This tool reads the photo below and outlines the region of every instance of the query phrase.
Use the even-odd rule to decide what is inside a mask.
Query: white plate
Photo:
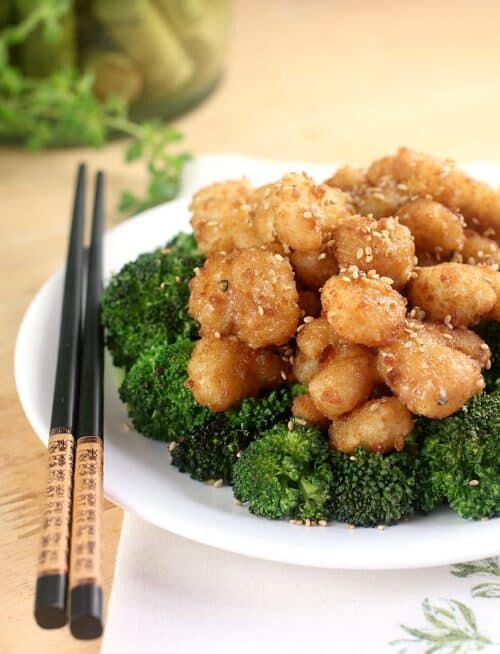
[[[359,569],[384,569],[432,566],[496,555],[500,548],[500,519],[481,522],[465,521],[446,509],[383,530],[358,528],[350,531],[344,524],[331,523],[327,528],[294,527],[283,521],[269,521],[253,516],[244,508],[235,506],[230,488],[215,489],[191,479],[171,466],[167,445],[149,440],[135,432],[124,429],[128,414],[118,397],[111,366],[107,359],[105,381],[105,430],[106,444],[105,467],[105,494],[125,509],[158,526],[199,542],[246,555],[289,563],[332,568]],[[62,288],[62,270],[47,281],[28,308],[18,334],[15,357],[16,384],[24,410],[37,435],[46,443],[49,426],[57,342]],[[188,198],[183,198],[129,220],[108,233],[105,240],[105,272],[107,277],[137,255],[162,244],[181,229],[188,230]],[[257,183],[273,178],[288,165],[258,162],[239,157],[206,157],[191,168],[190,173],[196,184],[238,175],[244,170]],[[491,182],[500,181],[500,169],[482,165],[469,168],[471,173],[480,171]],[[309,167],[320,178],[325,174],[325,168]]]

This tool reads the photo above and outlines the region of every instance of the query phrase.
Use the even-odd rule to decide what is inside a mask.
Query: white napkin
[[[490,574],[478,572],[463,578],[455,576],[448,567],[401,571],[337,571],[286,565],[239,556],[189,541],[125,514],[106,626],[102,654],[168,654],[243,654],[270,653],[303,654],[308,651],[318,654],[376,654],[380,652],[427,652],[436,641],[410,635],[400,625],[425,632],[444,646],[433,651],[441,654],[477,652],[484,638],[485,652],[499,652],[500,628],[498,599],[500,595],[500,567],[497,561],[479,564],[490,570]],[[443,648],[458,626],[456,650]],[[422,602],[429,598],[429,620],[424,616]],[[472,589],[480,586],[479,593],[490,597],[473,596]],[[431,622],[437,619],[444,625],[441,629]],[[442,608],[448,614],[439,615]]]
[[[125,513],[101,654],[167,654],[244,654],[269,653],[303,654],[305,650],[320,654],[375,654],[379,652],[457,654],[480,651],[499,652],[498,600],[500,596],[500,567],[497,560],[489,560],[470,567],[457,566],[405,571],[367,572],[325,570],[284,565],[240,556],[198,544],[161,530]],[[266,162],[238,155],[203,155],[185,168],[182,195],[191,195],[194,190],[208,183],[247,175],[254,184],[262,184],[290,170],[305,170],[319,181],[331,174],[333,167],[290,162]],[[458,578],[453,571],[468,575]]]

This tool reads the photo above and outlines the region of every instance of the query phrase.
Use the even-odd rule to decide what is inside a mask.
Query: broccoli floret
[[[332,480],[332,473],[328,462],[329,454],[328,444],[320,430],[314,427],[295,424],[291,432],[286,423],[274,427],[249,445],[235,464],[233,472],[234,494],[237,500],[248,503],[249,509],[252,513],[271,519],[287,518],[323,520],[328,517],[328,505]]]
[[[186,340],[179,340],[172,344],[155,345],[141,355],[127,373],[119,390],[120,397],[128,406],[129,415],[137,431],[150,438],[163,441],[177,441],[180,435],[193,431],[212,418],[212,413],[206,408],[196,402],[190,390],[184,386],[187,376],[186,368],[194,344]]]
[[[291,408],[293,399],[292,394],[292,390],[288,387],[284,387],[279,389],[274,390],[264,397],[244,399],[239,408],[227,411],[226,414],[229,424],[236,428],[250,431],[258,435],[291,416]]]
[[[493,321],[491,322],[483,322],[472,329],[489,345],[491,352],[491,367],[487,370],[483,370],[483,375],[486,383],[485,392],[490,392],[500,388],[500,321]]]
[[[243,401],[240,408],[216,415],[213,420],[204,424],[198,429],[179,438],[172,453],[172,462],[180,471],[189,473],[191,477],[200,481],[211,479],[221,479],[227,484],[232,484],[232,467],[237,460],[238,454],[263,432],[291,415],[291,389],[281,388],[261,398],[248,398]]]
[[[102,319],[106,335],[106,344],[112,355],[115,365],[130,367],[142,352],[156,343],[165,342],[172,343],[180,336],[190,339],[195,338],[197,333],[196,323],[189,316],[187,310],[189,296],[188,281],[193,275],[193,269],[202,264],[202,257],[196,249],[196,243],[193,236],[181,233],[163,248],[141,255],[134,261],[126,264],[119,273],[113,276],[103,294],[102,307]]]
[[[351,455],[332,450],[331,461],[334,481],[332,486],[331,511],[334,519],[354,525],[367,527],[379,525],[389,525],[411,516],[415,510],[414,506],[417,494],[417,484],[415,472],[416,455],[413,446],[407,445],[402,451],[383,454],[369,452],[362,448],[357,448]]]
[[[424,440],[421,455],[430,472],[432,487],[436,493],[444,495],[453,510],[463,517],[476,519],[495,516],[500,513],[500,392],[476,396],[453,415],[445,419],[423,419],[419,421],[416,429]]]

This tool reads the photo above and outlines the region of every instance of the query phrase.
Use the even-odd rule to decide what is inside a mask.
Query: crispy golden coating
[[[302,290],[298,292],[299,297],[298,302],[301,314],[304,317],[310,316],[311,317],[318,317],[321,313],[322,310],[320,297],[318,293],[308,290]]]
[[[398,184],[391,178],[381,178],[376,185],[372,186],[367,183],[351,190],[351,195],[354,208],[360,215],[370,215],[376,219],[384,217],[394,216],[400,206],[409,200],[408,190],[404,184]]]
[[[194,348],[187,368],[188,374],[187,387],[191,389],[194,397],[199,404],[209,407],[212,411],[221,412],[238,405],[245,397],[254,396],[259,392],[260,388],[259,382],[255,374],[255,352],[245,344],[233,337],[216,338],[212,337],[205,337],[198,341]]]
[[[333,348],[321,364],[320,369],[309,381],[309,392],[315,405],[321,413],[331,419],[335,418],[353,409],[368,398],[374,385],[378,378],[375,366],[375,356],[369,349],[353,344],[349,344],[338,348]]]
[[[465,229],[464,234],[465,238],[461,252],[457,256],[457,261],[474,265],[488,266],[498,270],[500,263],[500,248],[494,240],[486,237],[471,229]]]
[[[453,252],[461,250],[464,243],[464,236],[463,221],[461,217],[440,203],[424,198],[419,198],[405,204],[399,208],[397,214],[401,223],[409,228],[415,241],[416,250],[438,254],[441,257],[446,258]]]
[[[318,359],[310,359],[307,357],[299,350],[294,357],[293,368],[293,376],[296,381],[302,384],[308,384],[311,379],[320,369],[320,363]]]
[[[400,224],[395,218],[384,218],[377,220],[366,217],[357,216],[348,219],[334,231],[335,247],[335,256],[340,267],[345,268],[356,266],[360,271],[367,272],[374,269],[380,276],[388,277],[393,283],[395,288],[402,288],[409,279],[415,263],[415,249],[412,235],[407,227]]]
[[[405,184],[411,196],[428,196],[453,210],[462,212],[468,226],[475,229],[488,230],[488,235],[498,241],[500,237],[500,192],[494,190],[486,184],[472,179],[454,167],[452,162],[442,160],[401,147],[394,156],[385,157],[374,162],[367,170],[367,178],[371,184],[378,184],[382,178],[391,178],[399,184]]]
[[[408,289],[408,299],[413,306],[417,305],[425,311],[427,319],[431,321],[444,321],[454,326],[465,326],[477,323],[483,315],[488,314],[496,303],[497,296],[491,285],[485,278],[480,267],[450,262],[418,269],[416,278],[411,280]]]
[[[297,345],[301,352],[309,359],[319,359],[324,350],[330,345],[333,345],[338,340],[328,322],[325,318],[318,318],[303,325],[297,335],[296,340]]]
[[[323,248],[322,250],[300,251],[295,251],[290,254],[290,261],[295,272],[297,282],[304,287],[313,290],[319,290],[327,280],[338,272],[338,265],[332,248]]]
[[[357,187],[366,183],[366,170],[362,168],[358,168],[347,165],[340,168],[329,178],[324,183],[325,185],[338,188],[344,191],[350,191]]]
[[[287,259],[260,249],[251,248],[244,250],[234,250],[226,256],[216,255],[208,258],[200,271],[190,282],[189,311],[192,317],[201,322],[200,335],[235,335],[253,348],[284,344],[294,335],[299,318],[298,295],[295,284],[293,271]]]
[[[295,397],[292,406],[292,415],[298,418],[304,419],[307,423],[319,426],[324,429],[328,428],[329,419],[320,412],[314,403],[310,394],[306,393]]]
[[[311,250],[320,250],[323,244],[329,240],[332,229],[350,214],[349,197],[340,190],[318,185],[305,173],[291,173],[283,176],[279,181],[262,188],[257,197],[252,197],[255,227],[260,238],[267,243],[277,238],[282,244],[294,250],[304,251]]]
[[[455,412],[467,401],[484,388],[484,380],[480,371],[480,364],[472,358],[458,349],[449,346],[443,337],[429,329],[422,323],[410,322],[400,338],[380,349],[377,356],[377,367],[382,378],[396,396],[414,413],[433,418],[444,418]]]
[[[450,330],[449,327],[442,323],[425,323],[425,328],[427,332],[440,336],[445,340],[447,346],[457,349],[477,361],[481,368],[489,368],[491,354],[490,349],[486,343],[474,332],[464,327],[457,327]]]
[[[367,402],[350,413],[335,420],[329,428],[330,446],[347,454],[360,446],[369,451],[384,453],[394,450],[398,451],[402,450],[406,438],[413,428],[414,423],[410,413],[404,404],[394,397],[384,397]]]
[[[404,325],[405,319],[406,300],[386,283],[378,279],[372,279],[368,277],[359,277],[355,279],[346,275],[341,275],[332,278],[325,283],[321,294],[323,307],[328,321],[335,332],[350,341],[371,347],[377,347],[389,342],[395,338]]]
[[[202,189],[194,195],[190,207],[192,214],[191,222],[199,248],[204,254],[209,255],[223,251],[228,252],[235,248],[246,248],[259,245],[262,241],[258,236],[253,224],[250,202],[252,188],[247,179],[213,184]]]
[[[500,321],[500,272],[487,267],[480,267],[483,276],[490,285],[496,295],[496,300],[491,310],[483,317],[488,320],[495,320]]]

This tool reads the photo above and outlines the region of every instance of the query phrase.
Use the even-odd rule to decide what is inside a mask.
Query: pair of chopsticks
[[[48,473],[38,565],[34,615],[40,627],[50,629],[62,627],[69,621],[72,636],[81,639],[98,638],[103,628],[102,610],[101,547],[103,486],[103,335],[100,318],[100,301],[102,290],[102,249],[104,218],[104,175],[99,171],[96,176],[91,242],[87,257],[84,246],[86,167],[80,164],[78,172],[65,274],[57,361],[48,449]],[[86,298],[83,304],[83,290],[86,282]]]

